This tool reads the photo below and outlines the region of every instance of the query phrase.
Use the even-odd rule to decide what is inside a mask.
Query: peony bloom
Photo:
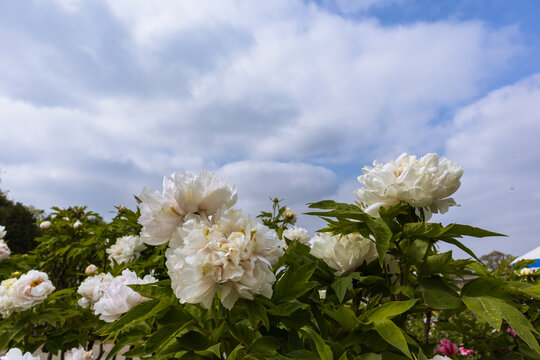
[[[86,267],[85,272],[86,275],[91,275],[95,273],[98,269],[96,265],[92,264],[91,264]]]
[[[52,224],[50,221],[44,221],[39,224],[41,225],[39,225],[42,230],[45,230],[50,228]]]
[[[27,352],[23,354],[21,350],[17,348],[11,348],[5,355],[0,357],[0,360],[40,360],[40,356],[34,356],[29,352]]]
[[[532,268],[529,268],[525,267],[520,270],[520,274],[521,276],[525,276],[534,275],[536,269]]]
[[[292,227],[294,228],[284,230],[282,236],[292,241],[297,241],[303,244],[307,245],[310,239],[307,229],[299,227]]]
[[[106,288],[109,286],[113,279],[112,275],[109,273],[103,273],[98,275],[86,278],[80,285],[77,290],[77,293],[83,297],[77,301],[79,305],[85,308],[93,306],[96,302],[100,300],[104,293]]]
[[[12,278],[4,280],[0,283],[0,313],[3,318],[7,318],[15,311],[11,297],[8,296],[9,289],[17,280],[17,278]]]
[[[458,347],[448,339],[441,339],[439,344],[438,344],[434,350],[434,354],[435,353],[439,352],[445,354],[443,355],[448,355],[452,356],[457,354],[458,352]]]
[[[112,279],[109,285],[105,290],[102,297],[94,304],[94,311],[96,315],[100,315],[100,319],[106,322],[112,322],[116,320],[122,315],[141,302],[148,300],[127,286],[127,285],[138,284],[146,284],[158,281],[153,277],[148,275],[141,279],[137,277],[136,273],[126,269],[122,273],[122,275]]]
[[[164,178],[162,194],[153,189],[145,188],[139,197],[142,201],[140,205],[141,215],[138,221],[143,227],[141,234],[142,242],[151,245],[160,245],[168,242],[176,228],[181,224],[185,215],[190,214],[200,214],[208,216],[214,214],[223,207],[228,208],[232,207],[237,199],[236,188],[230,186],[225,182],[209,172],[203,171],[196,175],[185,172],[179,172]]]
[[[474,350],[470,349],[465,349],[463,345],[463,344],[461,344],[462,346],[459,347],[459,351],[461,355],[467,356],[471,356],[474,355]]]
[[[4,241],[0,239],[0,261],[7,259],[9,257],[11,252],[9,247],[8,246]]]
[[[65,353],[65,360],[93,360],[94,358],[92,354],[92,351],[87,351],[82,348],[73,348]]]
[[[136,235],[130,235],[118,238],[115,244],[105,250],[109,256],[109,259],[112,265],[113,263],[113,259],[119,264],[124,263],[128,264],[136,260],[140,257],[141,252],[147,248],[143,243],[140,237]]]
[[[77,229],[83,225],[81,221],[80,220],[76,220],[76,221],[73,226],[73,228]]]
[[[444,213],[448,211],[449,206],[458,205],[450,196],[460,187],[460,181],[463,171],[462,167],[454,162],[444,157],[439,158],[437,154],[430,153],[418,160],[415,156],[404,153],[395,160],[385,164],[381,164],[375,161],[373,167],[367,166],[362,169],[362,175],[358,177],[358,181],[365,187],[356,190],[354,193],[358,200],[366,206],[364,211],[373,217],[378,217],[380,207],[395,205],[401,202],[407,203],[413,207],[423,209],[425,219],[429,219],[432,213]]]
[[[224,210],[210,219],[205,216],[193,215],[187,216],[183,225],[174,233],[166,253],[168,273],[172,281],[172,288],[181,303],[201,303],[205,308],[209,308],[218,289],[221,284],[221,302],[226,308],[231,309],[239,297],[252,299],[254,294],[261,294],[269,298],[272,294],[272,285],[276,279],[270,267],[275,264],[283,253],[280,241],[275,232],[258,222],[244,216],[241,211],[231,210]]]
[[[31,308],[34,306],[43,302],[47,296],[51,294],[55,289],[55,288],[50,281],[47,274],[36,270],[30,270],[28,273],[24,274],[11,285],[10,285],[6,295],[12,303],[15,312],[20,312]]]
[[[363,237],[359,234],[337,235],[332,235],[328,233],[321,233],[315,235],[311,240],[311,255],[323,260],[327,265],[336,271],[334,275],[339,276],[353,271],[364,262],[368,263],[378,257],[374,241]]]
[[[4,226],[0,225],[0,240],[2,240],[5,236],[7,233]]]
[[[435,355],[432,359],[429,360],[452,360],[452,359],[446,356],[439,355]]]

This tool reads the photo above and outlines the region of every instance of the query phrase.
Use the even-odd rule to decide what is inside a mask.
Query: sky
[[[233,1],[43,0],[0,1],[0,187],[11,199],[49,211],[52,206],[86,205],[108,219],[118,205],[136,208],[135,196],[146,186],[161,190],[162,178],[174,172],[211,170],[238,187],[238,207],[253,215],[271,208],[270,197],[277,197],[298,213],[306,212],[306,203],[327,199],[353,203],[361,169],[375,160],[386,162],[405,152],[419,156],[433,151],[464,166],[461,188],[452,196],[461,205],[431,219],[445,224],[457,222],[478,226],[509,236],[463,241],[480,256],[495,250],[518,256],[540,245],[536,224],[540,221],[540,39],[540,2],[533,0],[318,0]],[[298,223],[312,232],[323,225],[317,218],[301,215]]]

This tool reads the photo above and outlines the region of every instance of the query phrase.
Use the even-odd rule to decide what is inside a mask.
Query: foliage
[[[33,249],[37,245],[33,240],[41,234],[40,229],[34,224],[38,221],[40,212],[32,207],[28,207],[18,202],[14,202],[8,199],[6,193],[0,191],[0,225],[5,226],[7,231],[5,239],[10,248],[13,253],[24,254]]]

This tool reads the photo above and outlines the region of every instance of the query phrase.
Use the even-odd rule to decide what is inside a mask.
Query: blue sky
[[[540,152],[537,145],[540,129],[540,27],[536,18],[540,11],[539,1],[322,0],[318,1],[286,0],[259,2],[237,0],[200,2],[163,0],[157,3],[128,0],[42,0],[0,1],[0,188],[8,191],[11,198],[46,210],[53,206],[87,205],[107,218],[116,205],[136,206],[133,197],[145,186],[160,188],[163,176],[182,169],[190,171],[211,170],[239,186],[239,206],[253,215],[271,205],[267,198],[277,196],[298,212],[305,211],[305,203],[331,198],[352,203],[361,168],[374,160],[387,161],[407,152],[421,156],[432,151],[453,159],[464,166],[463,186],[454,197],[462,206],[434,219],[445,223],[458,221],[508,234],[509,238],[466,241],[480,255],[495,249],[519,256],[540,244],[533,226],[540,218]],[[298,224],[315,230],[321,223],[303,216]]]

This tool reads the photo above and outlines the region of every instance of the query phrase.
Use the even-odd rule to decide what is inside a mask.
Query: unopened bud
[[[45,230],[50,228],[52,224],[50,221],[44,221],[39,225],[41,229]]]
[[[86,266],[85,273],[86,275],[90,275],[96,272],[98,268],[97,267],[97,266],[93,264]]]
[[[76,229],[82,226],[82,222],[81,222],[78,220],[74,223],[73,228],[74,228]]]
[[[118,211],[121,212],[125,211],[126,209],[127,208],[123,205],[121,205],[118,207]]]

